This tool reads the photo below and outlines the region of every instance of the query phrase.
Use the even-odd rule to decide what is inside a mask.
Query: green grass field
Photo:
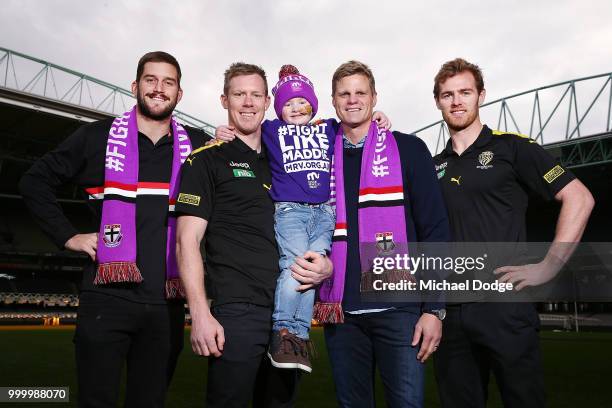
[[[587,407],[592,408],[612,406],[612,392],[610,384],[610,365],[612,361],[612,332],[583,333],[551,332],[542,332],[541,339],[546,379],[548,406],[556,408],[571,407]],[[70,386],[71,400],[75,401],[76,383],[72,341],[73,329],[58,328],[44,329],[5,329],[0,327],[0,386]],[[196,357],[191,350],[187,331],[185,345],[167,400],[167,407],[192,407],[203,406],[206,363],[204,358]],[[314,362],[313,374],[304,376],[299,389],[298,407],[332,407],[336,406],[331,372],[321,329],[314,329],[312,337],[316,344],[319,356]],[[425,407],[439,407],[432,365],[428,363]],[[489,407],[502,407],[499,397],[492,384]],[[382,384],[378,381],[376,390],[378,406],[385,407]],[[18,404],[17,406],[33,406],[33,404]],[[9,404],[0,404],[3,408]]]

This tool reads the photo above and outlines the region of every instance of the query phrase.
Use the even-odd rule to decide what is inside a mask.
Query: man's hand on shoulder
[[[333,271],[333,266],[331,261],[328,257],[312,251],[307,251],[303,256],[295,259],[295,263],[291,266],[292,276],[302,284],[295,290],[299,291],[303,291],[318,285],[323,281],[331,276]]]
[[[204,356],[212,355],[218,357],[222,355],[225,341],[223,328],[217,320],[211,315],[208,310],[201,315],[192,315],[191,342],[194,353]]]
[[[94,262],[96,260],[96,256],[98,239],[98,233],[88,233],[86,234],[79,234],[75,235],[67,241],[64,245],[66,249],[77,252],[84,252],[88,254]]]

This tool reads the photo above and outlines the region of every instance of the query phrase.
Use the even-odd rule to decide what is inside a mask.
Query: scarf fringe
[[[371,271],[368,271],[361,274],[360,291],[363,292],[374,292],[374,280],[380,280],[385,283],[398,283],[404,280],[416,282],[416,279],[414,275],[409,272],[411,271],[404,269],[387,270],[381,274],[375,274]]]
[[[128,282],[140,283],[144,280],[135,262],[110,262],[108,263],[103,263],[98,265],[97,273],[93,283],[96,285],[101,285],[113,283]]]
[[[166,281],[165,287],[166,299],[185,299],[186,297],[185,291],[183,286],[179,278],[173,278]]]
[[[330,303],[316,302],[313,309],[313,319],[314,319],[323,324],[333,324],[344,323],[344,314],[340,303]]]

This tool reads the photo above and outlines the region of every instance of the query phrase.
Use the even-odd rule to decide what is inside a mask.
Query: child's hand
[[[376,121],[379,128],[381,128],[385,130],[390,130],[392,126],[392,124],[389,119],[383,112],[379,111],[375,111],[372,116],[372,120]]]
[[[232,126],[227,126],[221,125],[216,128],[215,135],[215,139],[220,140],[227,142],[231,141],[236,137],[234,131],[235,133],[235,128]]]

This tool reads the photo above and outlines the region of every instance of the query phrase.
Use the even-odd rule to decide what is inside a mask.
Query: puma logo
[[[191,167],[193,159],[192,157],[188,157],[186,160],[189,164]]]
[[[462,176],[460,176],[457,178],[452,177],[450,180],[452,182],[456,182],[458,186],[459,184],[460,186],[460,180]]]
[[[271,185],[262,184],[263,186],[266,190],[270,190],[271,189]]]

